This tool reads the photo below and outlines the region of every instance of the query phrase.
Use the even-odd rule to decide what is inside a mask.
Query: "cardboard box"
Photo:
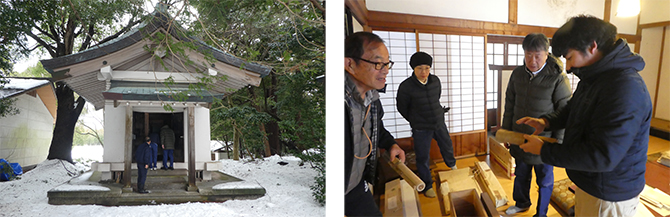
[[[458,191],[454,191],[449,193],[449,198],[451,206],[450,209],[450,213],[452,217],[461,216],[488,216],[485,208],[481,201],[480,196],[475,189],[470,189],[468,190]]]
[[[492,165],[494,163],[502,168],[508,178],[514,177],[515,165],[515,158],[511,156],[508,149],[504,145],[504,144],[497,141],[494,136],[489,136],[489,141],[490,152],[493,157]]]
[[[399,179],[395,179],[386,183],[385,190],[385,203],[384,216],[393,216],[406,217],[423,216],[420,208],[420,203],[418,199],[418,193],[404,180]]]

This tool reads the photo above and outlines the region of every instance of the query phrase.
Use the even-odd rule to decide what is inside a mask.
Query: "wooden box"
[[[418,194],[405,180],[396,179],[386,183],[385,190],[385,203],[384,216],[412,217],[417,216],[422,216]]]
[[[496,207],[500,207],[506,205],[508,201],[507,195],[506,195],[505,191],[502,186],[498,181],[495,175],[486,162],[481,161],[475,163],[475,177],[477,181],[484,191],[487,192],[490,197],[490,199],[494,202]]]
[[[504,144],[497,141],[494,136],[489,136],[489,143],[490,151],[492,158],[492,164],[496,164],[502,168],[508,178],[514,177],[515,165],[515,161],[514,157],[512,157],[507,148],[505,148]]]
[[[458,191],[454,191],[449,193],[450,206],[450,213],[452,217],[461,216],[488,216],[485,208],[481,201],[480,196],[475,189],[470,189],[468,190]]]

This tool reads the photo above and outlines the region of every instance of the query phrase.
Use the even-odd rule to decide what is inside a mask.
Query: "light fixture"
[[[618,5],[616,17],[626,17],[637,16],[640,12],[640,0],[620,0]]]

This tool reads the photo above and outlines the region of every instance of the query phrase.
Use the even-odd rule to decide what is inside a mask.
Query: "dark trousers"
[[[416,162],[418,171],[418,175],[426,185],[425,191],[432,188],[432,177],[429,165],[431,144],[432,139],[435,139],[436,141],[445,164],[450,167],[455,166],[456,161],[454,155],[452,141],[444,122],[441,126],[434,130],[422,130],[412,129],[412,134],[414,145],[414,149],[416,157]]]
[[[365,182],[362,180],[358,185],[347,194],[345,196],[345,215],[349,217],[358,216],[382,216],[382,214],[374,201],[374,199]]]
[[[137,184],[138,192],[145,190],[145,183],[147,175],[147,168],[144,167],[148,164],[138,163],[137,162],[138,171],[138,175]]]
[[[163,166],[164,168],[169,168],[173,167],[174,157],[173,155],[174,151],[173,149],[164,149],[163,152]],[[167,161],[168,157],[170,161],[170,166],[168,167],[167,165]]]
[[[525,163],[521,160],[516,160],[515,178],[513,192],[513,198],[516,202],[516,206],[523,208],[530,207],[532,203],[529,195],[532,178],[532,170],[535,169],[536,181],[539,188],[538,204],[535,216],[546,216],[551,195],[552,194],[554,181],[553,166],[545,164],[531,165]]]

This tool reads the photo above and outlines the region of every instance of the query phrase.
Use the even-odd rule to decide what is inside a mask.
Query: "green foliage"
[[[50,73],[44,69],[41,63],[42,62],[37,62],[37,64],[33,66],[28,67],[27,69],[22,72],[15,73],[17,77],[45,77],[49,78],[52,77]]]
[[[325,31],[324,6],[314,4],[308,0],[250,0],[246,1],[224,0],[196,0],[191,2],[198,11],[200,20],[193,27],[194,32],[203,34],[197,35],[211,45],[238,57],[272,67],[274,72],[262,79],[260,86],[239,90],[227,97],[225,102],[213,105],[227,111],[238,106],[268,114],[271,118],[267,124],[276,123],[279,127],[279,139],[284,149],[311,164],[320,173],[315,179],[317,184],[312,187],[314,196],[321,204],[325,203],[325,85],[321,82],[317,82],[317,77],[324,75],[325,69]],[[237,120],[226,119],[213,109],[211,120],[213,128],[211,138],[232,142],[232,130]],[[274,132],[264,132],[258,127],[251,124],[243,133],[248,134],[261,135]],[[259,146],[263,140],[251,141],[245,137],[243,145]],[[301,153],[305,150],[317,150],[313,152]]]
[[[210,116],[221,121],[214,122],[211,128],[212,134],[217,140],[232,141],[233,135],[235,131],[240,132],[244,147],[241,152],[245,152],[256,157],[260,157],[260,154],[264,148],[263,143],[263,139],[264,135],[258,129],[258,125],[267,123],[271,118],[268,114],[260,112],[253,108],[246,106],[233,106],[228,108],[224,107],[217,109],[211,111]]]

